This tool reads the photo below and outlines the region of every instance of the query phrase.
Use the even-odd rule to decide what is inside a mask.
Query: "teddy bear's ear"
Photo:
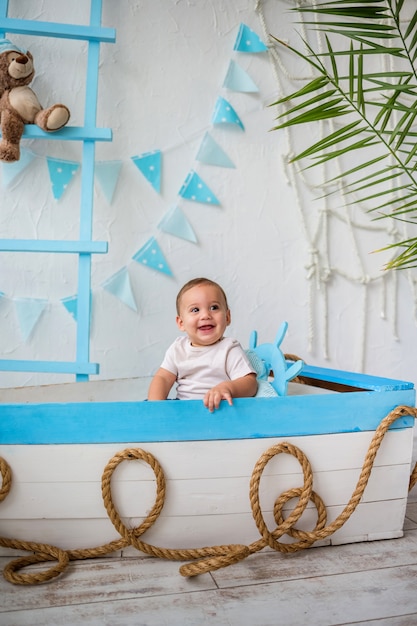
[[[0,54],[2,54],[5,52],[15,51],[20,53],[23,54],[27,54],[27,50],[24,50],[15,45],[8,39],[4,38],[0,38]]]

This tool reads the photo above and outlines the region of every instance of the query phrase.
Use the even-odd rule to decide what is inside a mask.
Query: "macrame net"
[[[372,319],[369,302],[375,303],[380,317],[388,322],[393,339],[397,340],[399,288],[411,291],[412,316],[417,319],[416,275],[410,270],[383,272],[383,266],[390,257],[383,253],[369,254],[374,250],[416,235],[411,224],[391,219],[374,220],[375,215],[367,212],[369,208],[351,193],[348,201],[343,196],[343,181],[330,187],[324,182],[341,174],[341,163],[332,158],[331,163],[309,169],[305,168],[306,163],[290,163],[291,158],[300,152],[300,143],[310,131],[316,133],[303,148],[335,131],[337,122],[325,120],[316,124],[313,131],[306,125],[279,130],[285,135],[286,150],[283,156],[282,167],[293,190],[295,204],[291,209],[297,212],[305,244],[305,275],[308,282],[308,304],[309,316],[308,349],[312,353],[318,329],[322,340],[321,351],[324,358],[329,358],[329,300],[335,280],[342,280],[347,284],[359,286],[359,297],[356,302],[357,316],[356,327],[360,344],[359,367],[363,371],[366,358],[367,337]],[[276,21],[276,10],[269,15],[270,4],[265,0],[257,0],[254,5],[260,24],[261,38],[268,44],[270,62],[276,85],[275,99],[291,93],[313,78],[309,66],[294,58],[293,53],[278,45],[270,35],[285,40],[283,25]],[[296,7],[316,5],[315,0],[281,0],[283,20],[293,20],[292,32],[298,34],[290,44],[305,52],[302,39],[307,40],[315,51],[324,51],[323,34],[305,24],[304,14],[290,11]],[[393,71],[392,59],[381,58],[382,70]],[[340,255],[340,246],[348,251],[348,261]],[[318,19],[310,14],[308,20]],[[283,113],[283,108],[275,114]]]

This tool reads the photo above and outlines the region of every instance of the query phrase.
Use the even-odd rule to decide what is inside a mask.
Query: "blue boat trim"
[[[313,366],[305,365],[304,366],[299,376],[316,380],[326,381],[347,386],[365,389],[365,390],[384,391],[404,389],[412,389],[414,386],[412,382],[403,381],[364,374],[340,370],[335,370]]]
[[[400,405],[415,406],[415,389],[384,392],[360,392],[289,396],[273,398],[243,398],[235,399],[231,408],[226,402],[222,402],[220,409],[211,414],[200,400],[144,402],[82,402],[39,404],[0,404],[0,444],[74,444],[215,440],[302,436],[365,431],[374,431],[385,416]],[[392,425],[393,429],[414,427],[414,417],[405,415]]]

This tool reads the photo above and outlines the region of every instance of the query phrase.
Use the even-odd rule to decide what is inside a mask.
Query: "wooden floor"
[[[0,578],[0,626],[59,626],[63,625],[150,626],[199,626],[204,624],[246,626],[290,625],[329,626],[353,624],[387,626],[412,626],[417,624],[417,485],[409,495],[404,538],[308,549],[289,556],[265,550],[227,568],[189,579],[182,577],[178,571],[179,564],[140,555],[72,562],[63,575],[53,581],[37,586],[15,586]],[[11,559],[1,556],[0,567]]]

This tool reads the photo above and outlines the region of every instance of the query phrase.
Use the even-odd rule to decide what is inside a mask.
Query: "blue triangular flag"
[[[220,204],[216,197],[206,184],[203,181],[195,171],[191,171],[188,175],[181,188],[179,194],[181,197],[197,202],[218,205]]]
[[[77,295],[74,295],[61,299],[61,302],[66,309],[77,322],[78,316],[78,299]],[[90,290],[90,313],[91,315],[92,294]]]
[[[23,341],[27,341],[39,319],[47,304],[47,300],[23,298],[18,298],[14,300],[18,319],[21,333]]]
[[[242,67],[232,60],[230,60],[229,67],[222,87],[224,87],[237,92],[258,92],[259,90],[257,86],[252,79]]]
[[[46,157],[50,178],[52,185],[52,189],[54,198],[57,199],[61,198],[69,183],[71,181],[78,169],[80,164],[76,162]]]
[[[103,161],[95,163],[95,172],[97,180],[109,204],[111,204],[117,184],[119,178],[122,162],[118,160],[112,161]]]
[[[233,108],[228,101],[221,97],[218,97],[213,114],[212,120],[213,124],[231,124],[239,126],[244,131],[244,127],[241,121],[236,112]]]
[[[172,276],[172,273],[158,244],[155,238],[151,237],[145,245],[137,251],[132,258],[139,263],[163,273]]]
[[[242,52],[248,52],[255,53],[267,51],[267,46],[263,43],[258,35],[251,29],[246,25],[242,23],[240,26],[236,41],[235,40],[234,50]]]
[[[61,299],[61,302],[74,319],[77,320],[77,304],[78,300],[77,296],[72,296]]]
[[[10,187],[12,183],[18,176],[22,172],[28,167],[35,157],[34,153],[24,148],[21,148],[20,153],[20,159],[17,161],[12,163],[2,162],[2,184],[3,188]]]
[[[191,226],[183,212],[179,207],[175,206],[168,211],[158,225],[158,228],[163,231],[183,239],[196,243],[197,239],[195,234]]]
[[[155,150],[155,151],[144,153],[138,156],[131,157],[132,160],[137,167],[151,184],[158,193],[160,192],[161,184],[161,172],[162,154],[160,150]]]
[[[131,309],[137,312],[137,305],[132,291],[130,279],[128,271],[126,267],[124,267],[103,282],[101,286],[110,293],[115,296]]]
[[[221,166],[219,167],[235,168],[235,166],[228,156],[211,136],[207,131],[201,143],[196,159],[197,160],[206,164]]]

